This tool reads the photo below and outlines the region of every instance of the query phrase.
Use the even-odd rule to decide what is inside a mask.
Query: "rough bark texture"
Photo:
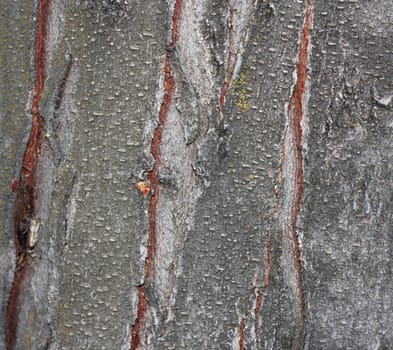
[[[259,0],[84,1],[50,0],[1,0],[0,55],[1,190],[0,203],[0,341],[5,349],[351,349],[389,349],[393,347],[392,261],[393,101],[392,7],[390,1],[346,0],[263,1]]]

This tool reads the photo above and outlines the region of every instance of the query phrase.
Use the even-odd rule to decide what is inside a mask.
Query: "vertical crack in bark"
[[[239,350],[245,350],[245,333],[244,335],[245,327],[245,319],[244,316],[241,320],[239,327]]]
[[[65,91],[71,71],[74,61],[73,55],[69,53],[67,56],[67,60],[66,67],[59,85],[57,93],[55,99],[54,108],[54,112],[56,118],[62,104],[64,97]]]
[[[148,178],[152,191],[149,203],[149,227],[148,232],[147,255],[145,260],[144,277],[144,281],[142,285],[138,287],[138,296],[137,315],[131,330],[131,350],[137,350],[140,344],[140,334],[144,324],[148,306],[148,302],[145,292],[145,283],[152,277],[156,240],[156,226],[157,206],[160,190],[160,183],[158,173],[161,164],[160,149],[163,131],[170,106],[175,89],[175,81],[172,74],[171,55],[177,43],[178,30],[180,13],[181,13],[182,0],[175,0],[172,17],[170,41],[165,52],[164,67],[164,80],[163,85],[164,93],[158,116],[158,124],[154,131],[150,149],[154,162],[153,168],[148,174]]]
[[[140,333],[143,321],[147,307],[147,301],[145,293],[144,286],[142,285],[138,287],[138,301],[137,316],[135,321],[133,325],[132,324],[131,339],[131,350],[136,350],[138,347],[140,343]]]
[[[224,106],[226,96],[232,80],[234,75],[235,68],[238,58],[238,49],[235,48],[234,39],[235,34],[233,20],[235,10],[229,1],[228,7],[229,6],[228,26],[229,30],[228,39],[228,45],[227,49],[228,51],[225,70],[225,78],[223,84],[221,88],[217,106],[216,105],[216,109],[219,114],[216,127],[220,127],[222,122],[224,118],[222,110],[223,104]]]
[[[40,220],[36,216],[34,207],[37,187],[36,170],[43,137],[43,128],[44,122],[42,117],[39,112],[39,104],[45,80],[45,53],[46,25],[50,0],[40,0],[38,6],[37,25],[35,47],[35,79],[31,109],[32,119],[32,123],[29,140],[24,155],[18,189],[16,204],[15,223],[14,230],[16,253],[16,269],[8,301],[6,315],[5,344],[6,350],[12,350],[15,346],[18,324],[20,296],[22,292],[23,284],[25,278],[27,274],[28,263],[30,262],[29,251],[34,246],[36,237],[33,237],[38,229]]]
[[[269,287],[269,282],[271,266],[271,242],[273,231],[271,226],[268,230],[268,235],[266,245],[265,265],[265,269],[262,282],[263,292],[256,286],[256,298],[254,312],[255,317],[254,326],[254,333],[258,349],[259,347],[259,335],[258,331],[259,327],[259,320],[264,300],[267,295]],[[279,205],[279,195],[280,187],[282,180],[282,166],[283,150],[283,146],[281,149],[280,165],[279,170],[278,183],[275,189],[275,195],[274,204],[272,212],[272,217],[274,217],[278,209]]]
[[[256,297],[254,311],[254,335],[256,343],[257,348],[259,348],[259,335],[258,331],[259,327],[259,316],[262,308],[263,300],[264,295],[263,295],[261,291],[257,286],[256,289]]]
[[[272,229],[270,228],[268,232],[268,237],[266,245],[266,249],[265,266],[265,270],[263,278],[263,288],[265,293],[267,293],[269,284],[270,271],[271,267],[271,243],[272,233]]]
[[[307,66],[309,42],[309,35],[312,18],[312,0],[306,0],[306,7],[303,26],[300,37],[296,70],[296,81],[288,104],[287,117],[287,125],[284,138],[283,147],[283,173],[285,185],[285,195],[287,204],[283,203],[286,218],[283,223],[284,229],[287,233],[292,245],[292,253],[294,261],[294,265],[296,284],[296,294],[299,304],[301,328],[300,333],[304,326],[305,316],[304,303],[305,305],[304,294],[302,287],[302,270],[300,250],[297,229],[297,221],[301,206],[301,202],[303,191],[303,165],[302,142],[302,128],[301,124],[303,116],[303,100],[307,78]]]
[[[283,194],[286,198],[281,203],[285,218],[283,224],[285,236],[291,240],[293,261],[296,284],[296,290],[295,294],[298,300],[300,316],[300,327],[297,342],[304,327],[305,317],[305,306],[304,293],[302,287],[302,271],[300,251],[297,229],[297,221],[300,210],[303,190],[303,168],[302,137],[303,99],[307,78],[307,66],[309,43],[309,33],[312,21],[312,0],[306,0],[306,8],[303,27],[301,31],[296,69],[296,81],[288,104],[287,117],[287,124],[281,149],[280,156],[280,165],[277,183],[275,190],[275,198],[272,216],[274,217],[280,208],[280,191],[284,183]],[[272,226],[268,231],[268,236],[266,245],[265,266],[265,271],[263,277],[263,294],[257,287],[255,307],[255,322],[254,326],[255,336],[258,346],[259,338],[258,333],[259,323],[259,319],[264,300],[269,287],[269,279],[271,267],[271,252]],[[286,220],[290,220],[288,225]]]
[[[48,120],[46,124],[47,132],[49,133],[49,137],[47,138],[50,148],[52,152],[52,158],[57,167],[64,157],[64,145],[62,148],[61,143],[60,130],[62,125],[60,117],[60,110],[62,106],[65,97],[65,93],[74,62],[73,56],[69,53],[67,53],[66,58],[66,65],[63,73],[61,79],[56,87],[54,98],[54,102],[53,117]]]
[[[260,314],[262,309],[263,303],[268,291],[271,262],[270,255],[271,257],[271,246],[272,230],[273,229],[269,228],[267,241],[266,246],[265,266],[265,270],[263,276],[263,281],[262,285],[263,289],[263,293],[257,286],[256,289],[256,297],[254,311],[254,334],[257,345],[259,348],[259,332],[258,334],[259,326]]]
[[[17,268],[15,272],[13,282],[8,301],[6,313],[5,346],[6,350],[13,350],[16,339],[16,333],[18,325],[19,307],[19,296],[21,292],[22,283],[26,274],[26,267],[21,268]]]
[[[240,66],[241,62],[242,49],[246,46],[247,40],[247,34],[248,24],[255,8],[255,2],[249,3],[245,1],[233,0],[228,0],[228,14],[227,25],[228,29],[227,40],[227,52],[225,66],[225,76],[224,81],[221,87],[216,108],[217,113],[218,111],[218,116],[216,128],[222,127],[222,123],[224,118],[222,109],[225,103],[227,93]]]

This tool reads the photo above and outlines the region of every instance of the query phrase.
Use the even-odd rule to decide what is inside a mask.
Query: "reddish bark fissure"
[[[157,206],[160,190],[160,183],[158,173],[161,164],[160,149],[164,127],[175,89],[175,81],[172,73],[171,58],[171,54],[177,43],[179,20],[181,12],[182,0],[176,0],[174,6],[172,17],[172,24],[170,39],[165,55],[164,64],[164,80],[163,85],[164,93],[158,116],[158,124],[154,131],[150,149],[154,162],[153,168],[148,174],[148,178],[150,185],[152,194],[149,203],[149,225],[148,232],[147,255],[145,260],[144,283],[138,289],[138,296],[137,315],[131,330],[131,350],[137,350],[140,344],[141,330],[143,327],[148,306],[148,302],[146,298],[144,286],[145,282],[152,277],[156,242],[156,226]]]
[[[271,226],[268,231],[268,236],[266,245],[265,266],[265,270],[263,276],[263,281],[262,285],[263,289],[263,293],[257,286],[256,289],[256,298],[254,312],[255,319],[254,324],[254,328],[255,338],[257,342],[257,345],[259,345],[259,332],[258,334],[260,314],[263,304],[264,299],[268,291],[269,287],[269,281],[271,266],[271,248],[272,230]],[[276,194],[275,205],[273,209],[273,213],[277,210],[278,200],[278,188],[277,186]]]
[[[259,344],[259,335],[258,331],[259,327],[259,317],[262,307],[263,299],[263,295],[261,291],[257,286],[256,289],[256,298],[254,312],[254,335],[256,340],[257,346],[258,348]]]
[[[304,294],[302,286],[302,269],[300,251],[297,230],[297,221],[300,210],[303,191],[303,165],[302,142],[302,128],[301,124],[303,116],[303,108],[302,104],[307,78],[307,65],[310,27],[311,27],[312,1],[306,0],[306,9],[303,28],[301,34],[298,55],[298,60],[296,70],[297,79],[291,96],[289,101],[288,108],[289,125],[294,135],[293,151],[295,156],[295,193],[295,201],[292,206],[291,225],[293,250],[295,261],[295,265],[297,272],[297,284],[302,326],[304,326],[305,314],[304,306],[305,306]]]
[[[296,69],[297,79],[288,104],[288,109],[287,113],[289,121],[289,132],[294,135],[292,147],[292,150],[285,150],[284,143],[282,145],[281,150],[279,174],[277,184],[275,191],[275,200],[273,210],[273,216],[279,208],[279,197],[283,174],[283,164],[286,152],[293,152],[295,160],[294,169],[293,180],[295,184],[295,198],[292,206],[290,234],[292,241],[292,246],[296,271],[297,286],[300,310],[301,326],[303,329],[305,320],[305,303],[304,294],[302,286],[302,270],[300,250],[297,229],[297,221],[300,210],[303,191],[303,165],[302,142],[302,128],[301,124],[303,116],[303,108],[302,104],[307,78],[307,65],[309,42],[309,35],[312,19],[312,0],[306,0],[306,8],[303,27],[300,35],[300,39]],[[263,277],[263,286],[264,294],[257,288],[257,294],[255,310],[255,334],[258,342],[258,335],[259,319],[264,297],[269,287],[269,279],[271,267],[271,250],[272,228],[269,228],[266,246],[265,265],[265,271]]]
[[[16,269],[7,305],[7,311],[5,335],[5,346],[7,350],[12,350],[15,344],[18,325],[19,309],[19,299],[22,292],[24,280],[28,272],[28,264],[30,259],[28,255],[29,245],[29,231],[32,220],[36,219],[36,215],[34,205],[37,187],[36,170],[44,132],[43,127],[44,123],[43,119],[39,113],[39,104],[45,80],[45,52],[46,26],[50,0],[40,0],[38,7],[37,25],[35,47],[35,79],[31,109],[32,119],[32,123],[29,140],[27,145],[22,163],[21,173],[17,188],[17,194],[14,231],[16,251]]]
[[[245,318],[242,318],[242,319],[239,326],[239,350],[244,350],[245,348],[245,333],[244,335],[245,327]]]
[[[222,108],[224,104],[227,93],[232,81],[234,73],[238,58],[238,50],[235,49],[234,40],[234,36],[235,34],[233,26],[233,20],[235,9],[229,5],[229,9],[228,26],[229,30],[228,37],[228,45],[227,49],[228,51],[227,58],[227,62],[225,70],[225,78],[220,91],[218,102],[216,109],[219,115],[217,123],[217,127],[219,127],[224,118],[223,115]]]
[[[8,300],[6,315],[5,343],[6,350],[13,350],[15,345],[16,337],[16,332],[18,327],[19,307],[19,296],[21,292],[23,283],[27,270],[25,267],[23,267],[16,270],[13,279],[13,283]]]
[[[143,285],[138,287],[138,301],[137,316],[135,321],[132,327],[131,334],[131,350],[136,350],[138,346],[140,343],[140,332],[147,307],[147,301],[145,293],[144,286]]]
[[[55,104],[54,109],[55,113],[58,112],[63,101],[66,88],[71,71],[74,61],[74,57],[70,54],[68,54],[68,62],[62,79],[61,79],[57,95],[55,100]]]

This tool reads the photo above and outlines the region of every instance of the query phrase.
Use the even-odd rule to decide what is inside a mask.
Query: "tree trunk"
[[[102,0],[1,0],[1,69],[0,74],[1,133],[0,268],[1,341],[5,349],[239,349],[389,349],[393,347],[392,261],[393,163],[392,134],[393,64],[393,10],[390,1],[342,0],[267,1],[263,0],[174,0],[166,1]]]

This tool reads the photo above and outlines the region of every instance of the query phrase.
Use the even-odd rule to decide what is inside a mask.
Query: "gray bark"
[[[20,179],[23,160],[30,134],[32,97],[37,74],[35,67],[39,1],[0,0],[1,69],[0,74],[1,195],[0,200],[0,343],[11,349],[393,349],[392,258],[392,188],[393,10],[390,1],[347,0],[279,1],[246,0],[120,1],[50,1],[45,38],[45,82],[38,108],[45,122],[44,135],[36,171],[34,217],[41,220],[38,242],[27,251],[23,281],[17,298],[18,312],[13,345],[7,344],[6,329],[10,330],[8,311],[16,274],[15,211],[19,187],[13,193],[8,186],[13,178]],[[301,140],[297,145],[291,105],[295,98],[301,105]],[[310,24],[304,60],[300,58],[309,8]],[[308,68],[303,90],[296,96],[304,64]],[[145,196],[134,186],[138,183],[151,189]],[[159,120],[169,94],[165,122]],[[174,93],[168,93],[168,77],[173,78]],[[158,153],[150,146],[158,139]]]

